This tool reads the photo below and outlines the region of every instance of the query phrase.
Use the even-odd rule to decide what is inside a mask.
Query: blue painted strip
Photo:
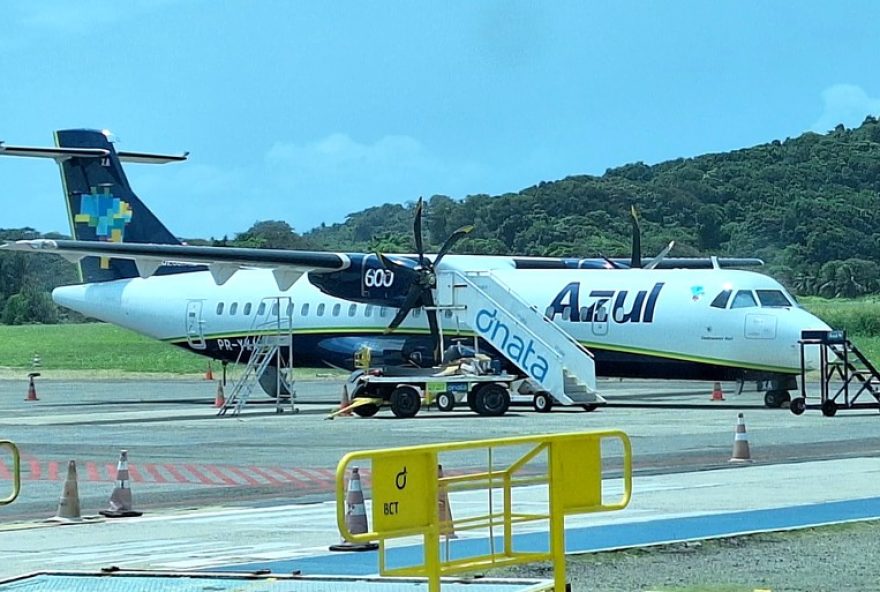
[[[880,518],[880,497],[787,507],[654,520],[596,526],[570,528],[566,530],[566,552],[571,553],[584,553],[689,540],[723,537],[766,531],[797,529],[842,522],[876,519]],[[297,569],[305,574],[369,575],[378,572],[378,552],[351,553],[347,552],[274,561],[233,565],[211,569],[211,571],[251,571],[268,568],[275,573],[288,573]],[[450,554],[452,558],[487,554],[489,550],[489,538],[479,539],[463,539],[450,541]],[[514,551],[526,552],[547,551],[549,535],[545,532],[519,534],[514,536]],[[391,567],[417,564],[423,556],[422,545],[389,549],[387,556]],[[500,549],[501,539],[496,537],[496,544]]]

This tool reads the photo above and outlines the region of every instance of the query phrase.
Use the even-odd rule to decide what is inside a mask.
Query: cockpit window
[[[762,307],[791,307],[792,303],[788,299],[782,291],[778,290],[755,290]]]
[[[717,295],[710,305],[712,307],[724,309],[726,307],[732,292],[733,291],[729,289],[725,289]]]
[[[757,303],[754,296],[750,290],[741,290],[736,293],[731,306],[731,309],[738,308],[757,307]]]

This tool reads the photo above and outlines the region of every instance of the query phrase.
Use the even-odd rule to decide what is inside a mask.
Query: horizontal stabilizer
[[[44,147],[10,146],[0,141],[0,155],[39,158],[50,158],[58,161],[62,161],[72,158],[104,158],[110,155],[110,150],[98,148]],[[162,164],[185,161],[188,157],[188,152],[177,155],[163,155],[163,154],[123,151],[116,153],[120,161],[125,162],[144,164]]]

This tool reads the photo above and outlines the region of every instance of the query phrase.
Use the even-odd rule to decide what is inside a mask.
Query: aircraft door
[[[611,299],[600,299],[595,303],[595,307],[591,324],[593,333],[594,335],[603,336],[608,334]]]
[[[187,342],[192,349],[201,350],[206,349],[206,344],[203,327],[204,323],[202,316],[203,300],[189,300],[187,304],[185,321]]]

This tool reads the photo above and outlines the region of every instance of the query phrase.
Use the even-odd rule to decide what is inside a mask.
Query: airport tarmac
[[[334,469],[342,454],[354,450],[445,441],[598,429],[623,429],[632,439],[636,475],[645,485],[634,493],[633,512],[644,512],[638,497],[655,513],[639,514],[639,518],[788,506],[880,496],[877,478],[855,479],[858,474],[874,475],[877,468],[866,457],[880,457],[877,410],[863,410],[826,418],[815,411],[798,417],[785,410],[764,408],[759,393],[733,394],[733,384],[725,384],[725,402],[710,402],[711,383],[601,380],[600,388],[612,404],[593,413],[561,408],[542,415],[523,405],[502,418],[483,418],[466,411],[447,413],[429,411],[409,420],[395,420],[387,410],[372,418],[323,419],[336,404],[341,382],[330,380],[300,380],[297,384],[299,414],[274,414],[274,405],[250,404],[239,417],[216,417],[213,405],[216,384],[206,381],[81,381],[43,380],[37,383],[38,401],[25,402],[26,380],[0,380],[0,438],[17,442],[23,457],[23,492],[16,502],[0,509],[0,577],[28,571],[113,564],[138,567],[223,565],[253,558],[281,560],[314,552],[336,538],[331,506]],[[107,507],[120,449],[128,449],[135,506],[146,513],[144,518],[64,527],[36,527],[37,521],[55,514],[68,459],[77,460],[80,496],[84,515]],[[744,412],[754,464],[744,471],[764,471],[762,486],[738,487],[741,470],[729,468],[737,412]],[[9,489],[7,458],[0,466],[0,496]],[[735,491],[736,507],[706,493]]]

